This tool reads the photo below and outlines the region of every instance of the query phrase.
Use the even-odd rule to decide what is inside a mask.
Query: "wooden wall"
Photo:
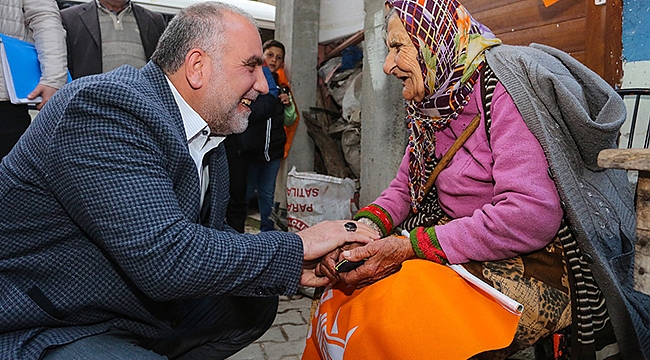
[[[461,0],[462,4],[466,7],[475,19],[489,27],[504,43],[515,45],[527,45],[534,42],[556,47],[568,53],[604,78],[612,86],[618,85],[622,79],[621,44],[622,0],[607,0],[606,5],[595,5],[595,0],[561,0],[546,8],[541,0]]]

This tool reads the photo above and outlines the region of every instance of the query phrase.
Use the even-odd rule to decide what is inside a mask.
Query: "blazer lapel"
[[[83,11],[79,14],[81,21],[87,29],[97,47],[101,49],[101,40],[99,22],[97,11],[97,6],[95,1],[92,1],[86,5],[79,5],[84,7]],[[78,46],[82,46],[84,44],[77,44]]]
[[[154,63],[151,61],[141,69],[142,75],[146,77],[150,82],[157,94],[160,96],[164,106],[169,111],[172,116],[173,124],[175,128],[186,142],[185,130],[179,108],[174,98],[163,71]]]
[[[213,151],[209,166],[210,190],[210,199],[204,199],[204,202],[209,200],[211,204],[207,226],[218,229],[223,229],[223,224],[225,220],[225,213],[229,199],[229,179],[227,157],[223,140]]]
[[[160,96],[163,106],[167,110],[170,115],[170,122],[174,129],[178,141],[187,144],[185,130],[180,111],[167,82],[166,78],[163,72],[157,65],[150,61],[147,65],[140,70],[142,75],[148,79],[155,93]],[[182,193],[178,196],[184,198],[179,200],[184,212],[193,222],[200,218],[200,184],[198,174],[193,160],[186,145],[181,151],[184,153],[176,155],[185,159],[181,165],[188,174],[182,187]]]
[[[136,5],[132,3],[132,8],[134,16],[136,20],[137,25],[139,29],[140,36],[143,47],[148,59],[153,51],[149,52],[150,49],[152,49],[152,44],[149,43],[150,35],[150,22],[147,14],[144,13],[143,9]],[[153,47],[155,50],[155,43]]]

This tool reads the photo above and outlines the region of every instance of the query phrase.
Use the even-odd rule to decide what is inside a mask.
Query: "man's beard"
[[[221,87],[217,84],[213,84],[209,92],[209,96],[203,106],[204,110],[203,112],[206,116],[205,120],[208,124],[213,134],[220,135],[238,134],[244,132],[248,125],[248,118],[251,112],[248,108],[242,112],[238,107],[240,103],[240,97],[227,87]],[[245,95],[250,98],[250,92]],[[255,90],[250,90],[252,92],[256,94]]]
[[[251,112],[249,109],[245,112],[237,112],[233,111],[231,117],[231,130],[233,134],[238,134],[242,133],[247,129],[249,122],[249,116]]]
[[[214,134],[223,135],[238,134],[244,132],[248,126],[248,118],[250,114],[251,110],[243,111],[238,111],[238,103],[227,112],[219,111],[215,111],[211,114],[207,115],[210,117],[206,121],[209,125],[211,130]]]

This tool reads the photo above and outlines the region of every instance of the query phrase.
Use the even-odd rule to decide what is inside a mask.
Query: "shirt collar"
[[[185,131],[188,146],[198,148],[204,153],[218,146],[226,137],[221,136],[212,136],[208,125],[205,121],[185,100],[166,75],[166,79],[169,86],[180,111]]]

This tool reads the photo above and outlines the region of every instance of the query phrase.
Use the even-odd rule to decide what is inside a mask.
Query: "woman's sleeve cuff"
[[[377,226],[381,232],[383,237],[387,236],[392,230],[394,226],[393,221],[391,216],[386,210],[379,206],[374,204],[371,204],[360,209],[354,217],[354,220],[358,220],[361,218],[367,218],[377,225]]]
[[[417,227],[411,231],[409,236],[413,250],[419,258],[426,259],[444,265],[449,263],[446,254],[442,249],[436,235],[435,227],[431,227],[427,228],[423,227]]]

